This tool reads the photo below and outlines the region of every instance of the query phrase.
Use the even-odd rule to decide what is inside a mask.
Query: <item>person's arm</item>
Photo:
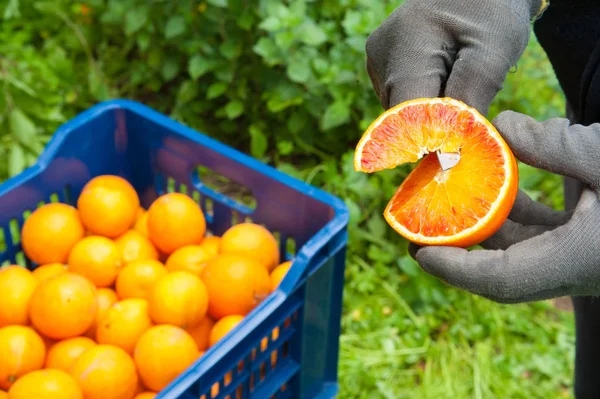
[[[366,46],[368,72],[375,90],[384,108],[389,108],[403,101],[416,98],[446,96],[461,100],[486,115],[490,104],[500,88],[510,68],[514,66],[524,50],[528,42],[532,20],[546,7],[546,0],[406,0],[369,36]]]
[[[492,121],[507,142],[519,160],[532,166],[579,180],[586,186],[573,214],[555,211],[520,194],[507,220],[497,233],[481,245],[487,249],[469,251],[460,248],[432,246],[418,248],[411,244],[411,253],[424,270],[454,286],[498,302],[511,303],[541,300],[564,296],[600,295],[600,196],[600,122],[589,126],[571,125],[567,119],[557,118],[540,123],[528,116],[510,111],[505,111]]]

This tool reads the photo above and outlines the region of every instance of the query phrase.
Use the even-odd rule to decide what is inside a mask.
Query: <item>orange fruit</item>
[[[2,390],[0,390],[0,399],[7,399],[8,397],[8,393],[6,391]]]
[[[70,373],[75,379],[81,388],[83,392],[85,399],[129,399],[133,398],[137,391],[138,383],[138,377],[135,364],[132,358],[123,349],[109,345],[96,345],[85,352],[77,359],[70,369]]]
[[[135,225],[135,221],[136,222],[143,216],[146,211],[142,206],[139,206],[136,213],[135,220],[134,224],[132,225]]]
[[[84,229],[77,210],[72,206],[60,203],[51,203],[42,206],[31,213],[24,223],[21,233],[22,245],[25,255],[34,262],[38,264],[59,263],[66,263],[70,250],[78,241],[84,237]]]
[[[182,271],[176,271],[167,274],[159,278],[151,289],[148,297],[149,307],[149,314],[154,323],[159,324],[170,324],[184,328],[192,327],[198,324],[206,315],[209,300],[207,290],[204,284],[200,278],[188,272]]]
[[[84,399],[82,391],[73,377],[63,370],[53,369],[45,369],[31,372],[17,380],[10,389],[8,397],[10,399]]]
[[[12,265],[0,268],[0,293],[1,297],[0,304],[0,327],[17,324],[26,326],[29,322],[29,316],[28,312],[31,298],[34,291],[37,286],[38,282],[29,270],[23,267],[16,265]]]
[[[148,238],[147,238],[141,233],[135,230],[129,230],[118,238],[115,241],[121,255],[122,260],[126,264],[136,260],[143,260],[152,259],[156,260],[159,258],[159,254],[157,250]]]
[[[140,378],[139,380],[139,374],[138,376],[138,382],[136,391],[136,395],[138,395],[146,391],[146,388],[144,387],[142,382]]]
[[[68,259],[68,267],[70,271],[81,275],[87,278],[99,288],[111,286],[115,281],[119,271],[123,263],[120,252],[115,242],[105,237],[95,235],[86,237],[77,243],[73,248]]]
[[[206,238],[200,245],[190,245],[182,247],[174,251],[168,258],[165,265],[168,271],[177,271],[181,270],[190,272],[196,275],[200,275],[207,261],[211,259],[217,255],[213,244],[205,245]]]
[[[32,271],[33,276],[40,282],[44,281],[57,275],[65,273],[68,271],[67,265],[62,263],[51,263],[49,264],[41,265]]]
[[[122,192],[125,194],[129,201],[136,204],[135,211],[136,216],[139,215],[139,211],[141,207],[138,195],[131,183],[122,177],[115,175],[108,174],[97,176],[89,180],[82,190],[83,191],[87,189],[103,188],[115,190]]]
[[[117,278],[116,283],[116,290],[118,295],[121,299],[132,298],[140,298],[147,299],[149,291],[156,281],[167,274],[167,270],[160,261],[149,259],[147,260],[138,260],[130,263],[122,269]]]
[[[191,198],[184,194],[178,193],[169,193],[161,196],[153,202],[148,211],[148,218],[147,225],[149,238],[160,251],[168,255],[177,249],[187,245],[198,244],[203,240],[206,229],[206,221],[203,213],[199,205]]]
[[[186,330],[194,340],[196,343],[199,351],[204,352],[209,348],[209,338],[210,332],[214,326],[215,322],[211,317],[205,316],[198,324],[194,326],[187,329]]]
[[[64,339],[73,337],[83,334],[91,326],[95,319],[97,307],[96,300],[96,289],[90,281],[79,275],[67,272],[39,284],[32,295],[30,309],[30,317],[32,325],[42,334],[53,339]]]
[[[290,261],[286,261],[280,265],[275,268],[270,274],[271,286],[272,291],[276,290],[283,279],[289,270],[291,266],[292,262]]]
[[[178,327],[170,325],[158,325],[151,328],[144,333],[139,340],[134,351],[134,358],[140,377],[147,388],[157,392],[161,390],[186,369],[198,358],[200,354],[192,337],[184,330]]]
[[[29,372],[43,368],[46,351],[44,342],[38,333],[29,327],[13,325],[0,328],[0,388],[5,389],[9,389],[13,384],[17,380]]]
[[[141,215],[139,216],[134,225],[134,229],[146,237],[149,237],[147,224],[148,218],[148,212],[146,211]]]
[[[157,393],[148,391],[144,392],[143,392],[134,397],[134,399],[153,399],[156,397]]]
[[[121,348],[130,354],[132,354],[136,344],[141,335],[153,325],[148,314],[148,304],[145,299],[133,298],[129,298],[118,302],[112,306],[101,320],[97,328],[96,339],[99,344],[113,345]]]
[[[109,288],[101,288],[96,290],[96,315],[92,324],[85,334],[85,336],[92,339],[96,339],[97,326],[100,320],[105,316],[108,311],[118,300],[117,293],[116,295],[115,291]]]
[[[210,333],[209,338],[209,346],[214,345],[224,337],[233,329],[244,319],[243,315],[232,314],[224,317],[216,322],[213,327]]]
[[[83,188],[77,202],[77,206],[81,220],[86,229],[95,235],[99,235],[111,238],[115,238],[123,234],[134,224],[140,203],[137,193],[131,184],[126,180],[118,176],[110,175],[103,175],[91,179]]]
[[[46,352],[47,354],[50,350],[55,344],[59,342],[59,340],[52,339],[40,334],[40,336],[44,342],[46,350]]]
[[[63,340],[56,343],[51,347],[47,353],[45,364],[45,368],[58,369],[63,370],[68,372],[73,363],[87,350],[95,346],[96,344],[92,339],[85,337],[76,337],[64,340]]]
[[[271,282],[266,268],[258,261],[238,255],[224,254],[216,257],[208,262],[201,276],[207,289],[209,298],[208,313],[212,318],[219,319],[228,315],[236,314],[245,315],[249,312],[271,293]]]
[[[209,252],[215,254],[213,255],[217,255],[219,252],[221,238],[217,236],[206,236],[201,243],[202,246],[206,248]]]
[[[278,265],[280,260],[280,255],[277,241],[272,233],[264,227],[260,225],[252,223],[240,223],[229,228],[221,237],[219,252],[223,254],[235,254],[256,260],[266,267],[270,271]]]
[[[459,101],[449,98],[426,98],[404,102],[384,112],[370,125],[357,145],[354,160],[355,170],[370,173],[392,168],[407,162],[414,162],[424,157],[399,187],[384,210],[384,216],[388,224],[404,238],[421,245],[440,245],[468,247],[483,241],[494,233],[506,219],[516,197],[518,188],[518,174],[516,161],[509,147],[491,123],[474,109]],[[460,161],[450,169],[442,170],[435,153],[438,149],[443,152],[460,152]]]

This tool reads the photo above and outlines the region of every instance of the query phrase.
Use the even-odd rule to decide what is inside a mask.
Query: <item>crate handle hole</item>
[[[230,179],[204,166],[199,166],[194,169],[192,180],[199,189],[203,186],[215,192],[223,195],[237,202],[252,211],[256,209],[257,202],[251,190],[246,186]]]
[[[9,221],[9,229],[11,237],[12,245],[16,245],[20,243],[21,229],[18,221],[15,217]]]
[[[2,253],[6,252],[7,248],[6,239],[4,229],[0,228],[0,253]]]

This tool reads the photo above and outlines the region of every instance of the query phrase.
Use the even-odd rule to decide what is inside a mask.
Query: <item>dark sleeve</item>
[[[581,123],[587,124],[600,121],[600,76],[598,72],[600,65],[600,0],[553,0],[548,7],[534,25],[535,35],[547,54],[567,100],[571,106],[577,120]]]

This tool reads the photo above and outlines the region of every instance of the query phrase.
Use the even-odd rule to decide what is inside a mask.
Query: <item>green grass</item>
[[[349,259],[348,266],[340,366],[341,398],[542,398],[557,397],[557,391],[566,398],[570,396],[574,339],[572,314],[555,308],[548,302],[516,305],[501,305],[448,287],[427,276],[415,266],[413,276],[406,278],[393,267],[384,276],[360,258]]]

